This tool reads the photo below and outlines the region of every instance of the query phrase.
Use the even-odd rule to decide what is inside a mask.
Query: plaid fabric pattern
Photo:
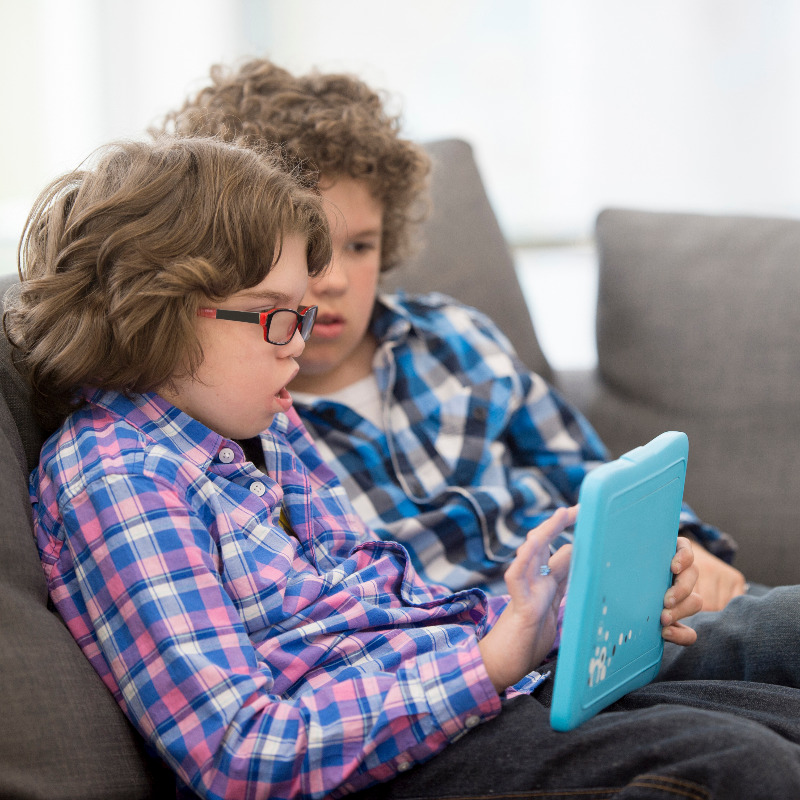
[[[381,541],[366,529],[294,413],[279,416],[262,439],[266,472],[246,461],[238,443],[222,438],[155,395],[124,396],[96,391],[46,444],[31,486],[37,542],[52,599],[81,648],[132,722],[193,791],[204,797],[333,797],[382,781],[430,757],[474,725],[499,713],[500,703],[483,666],[477,643],[507,602],[475,590],[453,594],[421,583],[401,546]],[[287,534],[278,521],[283,508],[294,535]]]
[[[604,445],[586,419],[539,376],[530,372],[517,358],[509,341],[485,315],[442,295],[406,296],[379,296],[371,330],[379,343],[373,366],[383,401],[383,428],[376,427],[354,409],[323,398],[295,405],[326,461],[338,475],[359,514],[383,539],[399,541],[407,548],[420,575],[457,590],[478,585],[495,592],[504,592],[503,571],[529,530],[560,506],[577,503],[579,487],[586,473],[609,457]],[[681,518],[686,530],[723,557],[733,555],[719,532],[702,524],[687,506]],[[571,540],[566,533],[556,544]]]

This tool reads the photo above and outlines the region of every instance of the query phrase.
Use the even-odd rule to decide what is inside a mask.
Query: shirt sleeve
[[[511,418],[508,429],[510,444],[516,463],[538,469],[546,483],[554,489],[562,501],[572,504],[577,502],[580,485],[589,471],[608,460],[609,455],[599,436],[585,417],[553,388],[537,375],[531,375],[523,383],[528,389],[520,406]]]
[[[581,484],[588,472],[609,459],[609,454],[601,439],[585,416],[553,387],[522,363],[509,340],[491,320],[480,312],[473,310],[474,336],[485,340],[475,348],[483,352],[486,363],[496,363],[503,372],[497,376],[514,383],[513,398],[503,435],[510,457],[510,482],[535,483],[535,489],[530,493],[536,500],[522,511],[527,526],[533,526],[549,516],[556,507],[577,504]],[[566,532],[553,544],[557,548],[572,539],[571,533]],[[492,350],[503,354],[504,358],[489,359]]]
[[[476,327],[514,358],[522,387],[527,387],[523,401],[512,417],[507,430],[508,441],[516,465],[534,468],[540,476],[542,488],[551,495],[552,506],[577,503],[581,483],[590,470],[610,459],[610,455],[600,437],[583,414],[556,390],[539,376],[532,373],[518,359],[509,340],[486,316],[476,311]],[[727,534],[701,521],[692,509],[684,502],[680,516],[681,533],[690,537],[727,562],[732,562],[737,548],[735,541]],[[554,542],[556,548],[571,540],[571,533],[566,533]],[[542,517],[551,512],[551,507]]]
[[[702,522],[690,507],[685,502],[681,508],[680,525],[680,533],[699,543],[710,552],[727,563],[732,563],[738,548],[736,542],[730,535]]]
[[[103,658],[113,674],[118,702],[136,727],[192,789],[203,797],[321,797],[349,792],[391,777],[412,764],[426,760],[478,722],[498,714],[500,706],[487,675],[474,637],[460,646],[449,645],[443,637],[440,649],[408,660],[393,672],[370,671],[368,659],[350,664],[335,680],[306,680],[303,689],[285,697],[274,694],[271,663],[252,644],[242,615],[225,589],[223,578],[232,579],[207,522],[169,482],[136,475],[113,475],[97,480],[61,507],[67,546],[79,578],[81,596]]]

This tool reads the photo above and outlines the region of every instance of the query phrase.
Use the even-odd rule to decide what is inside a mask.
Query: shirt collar
[[[398,341],[407,337],[415,327],[413,318],[404,302],[407,298],[406,293],[401,291],[394,294],[387,294],[379,293],[376,298],[372,318],[371,329],[373,334],[379,342],[388,341]]]
[[[156,442],[162,443],[177,451],[200,468],[205,469],[223,446],[230,446],[231,442],[170,403],[154,392],[124,394],[111,390],[94,389],[87,386],[82,393],[88,404],[124,419],[131,425]]]

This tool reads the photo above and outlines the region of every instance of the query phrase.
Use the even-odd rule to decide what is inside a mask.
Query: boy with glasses
[[[567,735],[550,731],[544,706],[529,694],[543,677],[534,671],[553,647],[568,568],[569,547],[550,555],[549,545],[576,516],[562,507],[529,535],[505,574],[510,595],[489,596],[476,588],[455,593],[419,580],[402,545],[378,539],[364,526],[295,414],[286,386],[294,380],[314,314],[301,306],[308,282],[330,259],[330,244],[321,200],[271,156],[211,140],[165,138],[154,143],[124,143],[102,150],[93,165],[57,180],[41,195],[29,218],[21,247],[20,288],[6,309],[5,325],[41,416],[54,428],[31,479],[35,533],[51,599],[82,650],[133,725],[178,776],[181,797],[324,798],[365,790],[370,797],[496,796],[497,792],[584,788],[595,795],[625,787],[629,797],[664,796],[795,796],[800,786],[800,700],[784,686],[750,687],[745,695],[703,696],[703,710],[686,707],[687,690],[678,682],[628,696],[623,705]],[[690,544],[681,538],[661,619],[671,641],[690,644],[696,635],[679,620],[699,608]],[[258,453],[252,462],[241,445],[256,442]],[[748,761],[746,776],[736,776],[736,765]]]
[[[533,534],[517,561],[516,600],[489,598],[477,590],[456,595],[420,582],[401,547],[378,540],[358,518],[293,411],[288,390],[316,312],[300,305],[308,283],[330,260],[330,241],[320,198],[272,155],[211,140],[163,138],[154,143],[123,143],[100,150],[93,165],[57,180],[42,193],[29,218],[21,247],[20,288],[7,304],[5,323],[19,369],[31,384],[38,414],[53,431],[31,480],[36,538],[51,598],[70,631],[129,719],[190,790],[204,797],[319,797],[387,780],[415,762],[426,760],[476,724],[499,714],[501,693],[514,683],[539,679],[533,671],[553,644],[569,553],[550,558],[548,543],[575,515],[566,511]],[[696,607],[691,551],[687,545],[675,557],[675,635],[690,644],[695,634],[676,620]],[[256,463],[246,459],[243,447],[258,442]]]

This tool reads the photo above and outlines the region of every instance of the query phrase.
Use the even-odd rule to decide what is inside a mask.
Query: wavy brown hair
[[[319,192],[308,186],[300,171],[287,165],[275,150],[244,148],[212,139],[163,137],[151,142],[114,143],[98,151],[88,166],[57,179],[41,193],[30,214],[19,247],[20,290],[7,303],[3,326],[14,349],[15,363],[32,388],[36,411],[47,428],[56,427],[76,405],[77,388],[84,384],[126,392],[154,390],[179,374],[193,374],[203,359],[195,329],[197,308],[262,282],[279,258],[284,235],[299,234],[306,237],[309,274],[315,275],[330,261],[331,249],[326,218]]]
[[[399,116],[389,113],[381,95],[352,75],[313,73],[297,77],[264,59],[247,61],[236,72],[217,65],[211,68],[211,84],[165,118],[164,128],[185,135],[212,135],[227,139],[243,139],[251,143],[276,142],[328,180],[344,176],[366,181],[371,193],[384,207],[381,262],[383,270],[389,270],[412,252],[411,238],[415,225],[423,219],[428,209],[427,180],[430,169],[429,159],[421,147],[401,137]]]

